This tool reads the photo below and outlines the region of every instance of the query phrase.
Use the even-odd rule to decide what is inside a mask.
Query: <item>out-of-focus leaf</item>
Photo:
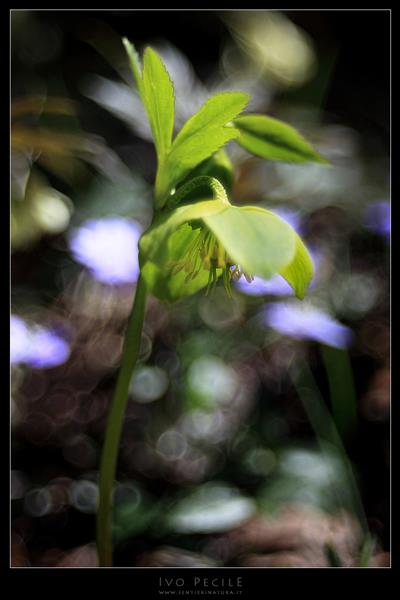
[[[251,153],[264,159],[289,162],[294,163],[315,162],[325,164],[330,163],[316,151],[300,134],[295,128],[279,120],[263,115],[254,115],[245,115],[234,119],[234,125],[240,132],[240,136],[236,139],[240,145]]]
[[[67,98],[59,97],[48,97],[36,95],[18,99],[12,102],[11,109],[11,115],[12,119],[19,118],[28,115],[38,113],[49,113],[75,116],[76,112],[76,106],[75,102]]]
[[[338,493],[341,498],[341,504],[357,516],[364,533],[369,532],[363,504],[351,464],[348,458],[341,438],[337,431],[333,420],[325,404],[310,368],[305,360],[300,361],[301,368],[295,371],[293,367],[289,367],[289,374],[296,388],[310,422],[317,436],[322,452],[326,455],[334,450],[340,462],[343,478],[342,486],[338,486]]]
[[[330,543],[326,543],[324,549],[328,564],[331,567],[341,567],[343,566],[339,555],[334,545]]]
[[[62,133],[49,129],[40,128],[36,129],[19,125],[12,127],[11,133],[11,143],[14,150],[25,150],[29,149],[38,152],[51,153],[64,156],[72,154],[77,155],[85,155],[95,153],[104,147],[102,142],[96,138],[88,135]]]
[[[212,482],[199,487],[177,503],[168,513],[168,523],[171,529],[177,532],[185,534],[222,532],[240,525],[250,519],[256,513],[256,505],[251,498],[241,495],[236,489],[222,483]]]
[[[333,451],[324,453],[309,447],[290,447],[284,449],[280,454],[277,465],[270,480],[263,485],[259,491],[258,500],[259,505],[267,512],[273,512],[284,504],[303,504],[312,505],[327,512],[336,510],[341,504],[341,497],[345,483],[345,475],[339,458]]]
[[[155,504],[146,504],[143,500],[137,505],[127,502],[119,506],[115,511],[113,527],[113,536],[115,543],[120,543],[125,541],[142,533],[151,528],[161,511],[159,505]]]
[[[38,241],[43,235],[60,233],[66,229],[69,224],[73,208],[70,199],[50,186],[47,180],[34,169],[30,173],[25,187],[24,196],[15,195],[12,200],[11,211],[11,242],[13,251],[25,248]]]
[[[355,389],[353,372],[350,358],[347,350],[326,346],[321,347],[322,360],[325,366],[328,379],[333,416],[336,425],[342,437],[346,437],[356,429],[357,423],[357,397]]]
[[[83,221],[94,218],[103,218],[112,215],[117,215],[141,220],[145,223],[149,221],[151,217],[150,191],[143,180],[137,176],[132,176],[132,180],[112,182],[106,177],[98,177],[93,180],[89,189],[76,194],[76,209],[73,218],[74,227],[80,225]],[[111,207],[110,203],[110,198],[113,199]]]
[[[137,135],[149,141],[152,141],[152,132],[141,97],[137,90],[124,83],[115,81],[96,75],[90,75],[81,84],[80,88],[83,94],[90,99],[122,121]]]
[[[361,549],[359,563],[359,567],[369,567],[371,559],[372,558],[376,548],[376,539],[368,532],[363,543]]]

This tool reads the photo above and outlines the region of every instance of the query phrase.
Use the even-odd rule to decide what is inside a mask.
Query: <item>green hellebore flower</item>
[[[255,275],[268,279],[278,273],[282,275],[292,287],[299,298],[303,298],[313,275],[314,269],[311,258],[301,239],[291,226],[272,212],[255,206],[236,207],[230,204],[222,187],[217,181],[220,189],[215,199],[206,199],[161,213],[156,217],[152,225],[142,237],[139,245],[140,251],[139,258],[143,276],[150,292],[161,300],[173,301],[192,294],[205,287],[207,293],[221,277],[229,295],[231,281],[243,275],[250,281]]]

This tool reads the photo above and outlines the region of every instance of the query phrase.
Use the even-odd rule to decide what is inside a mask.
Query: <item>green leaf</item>
[[[307,291],[308,286],[311,281],[314,274],[314,266],[310,255],[307,249],[301,239],[295,231],[295,253],[291,262],[282,269],[280,270],[280,274],[284,277],[294,290],[296,295],[299,299],[303,299]]]
[[[240,265],[244,271],[250,275],[256,275],[269,279],[292,261],[295,251],[295,232],[286,222],[272,212],[256,207],[239,207],[229,206],[224,211],[204,216],[204,221],[223,245],[234,263]]]
[[[234,127],[226,127],[227,124],[243,110],[250,98],[247,94],[239,92],[224,92],[211,97],[196,114],[187,121],[175,138],[158,183],[157,196],[162,198],[167,195],[171,188],[179,183],[191,170],[218,150],[226,143],[240,135]]]
[[[139,93],[142,94],[141,90],[142,86],[142,76],[141,72],[142,72],[140,60],[138,55],[134,46],[127,38],[123,38],[122,41],[128,56],[129,61]]]
[[[134,77],[137,86],[143,103],[147,112],[159,161],[163,161],[171,146],[174,123],[174,93],[173,84],[167,71],[161,59],[155,51],[149,47],[144,51],[143,72],[141,67],[140,60],[135,48],[131,42],[123,37],[123,44],[126,50]]]
[[[144,55],[141,93],[143,102],[147,111],[159,160],[161,163],[169,150],[171,145],[174,123],[174,91],[172,82],[164,65],[157,53],[150,48],[146,48]]]
[[[234,119],[234,125],[240,132],[240,137],[236,139],[240,145],[251,153],[264,159],[289,162],[294,163],[315,162],[325,164],[330,163],[316,151],[300,134],[296,129],[279,120],[263,115],[246,115]]]

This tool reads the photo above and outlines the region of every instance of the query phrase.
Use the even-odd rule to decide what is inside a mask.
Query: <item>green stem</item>
[[[347,481],[348,489],[339,490],[342,496],[343,503],[356,515],[363,531],[364,535],[368,534],[368,525],[356,479],[351,464],[340,436],[320,393],[311,370],[304,360],[301,364],[300,373],[293,369],[288,371],[291,377],[312,427],[313,428],[321,448],[324,454],[327,448],[336,450],[337,456],[340,459],[343,466],[343,472]]]
[[[113,486],[115,478],[118,452],[123,422],[128,399],[129,386],[134,368],[139,355],[146,300],[146,287],[141,275],[137,284],[135,296],[126,334],[123,355],[116,386],[109,413],[101,458],[99,477],[99,503],[97,517],[97,545],[99,561],[99,567],[112,566],[112,557],[113,549],[112,536]]]
[[[162,164],[159,161],[156,176],[154,192],[155,196],[155,208],[158,209],[162,208],[163,204],[163,199],[167,194],[167,190],[165,189],[165,185],[164,178],[165,180],[164,171]]]

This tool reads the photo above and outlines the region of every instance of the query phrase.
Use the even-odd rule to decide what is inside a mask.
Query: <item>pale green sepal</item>
[[[272,212],[256,207],[249,206],[243,207],[230,206],[224,210],[213,215],[209,214],[204,217],[204,221],[223,245],[234,264],[238,265],[249,275],[257,275],[266,279],[270,278],[291,262],[295,252],[295,232],[286,222]]]
[[[205,200],[192,204],[181,206],[171,211],[159,214],[152,225],[142,237],[139,243],[139,259],[142,267],[146,261],[154,259],[159,247],[163,244],[164,240],[170,236],[185,222],[194,221],[222,211],[227,205],[227,201],[215,200]]]
[[[305,296],[309,285],[314,275],[314,265],[311,257],[307,249],[299,236],[295,233],[295,242],[296,244],[294,257],[290,263],[282,269],[280,270],[280,274],[284,277],[294,290],[296,295],[299,299],[303,299]]]

